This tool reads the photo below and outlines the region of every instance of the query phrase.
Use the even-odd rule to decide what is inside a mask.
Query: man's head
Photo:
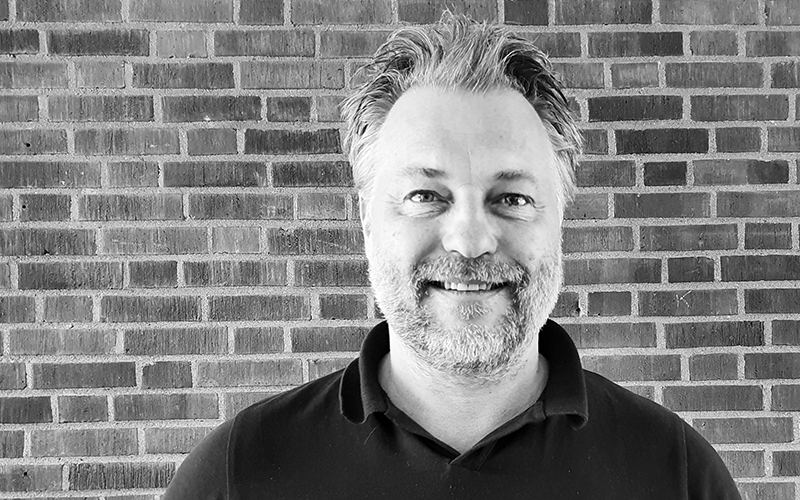
[[[373,78],[344,104],[350,150],[360,197],[360,206],[373,290],[393,332],[423,362],[446,373],[483,379],[500,375],[530,346],[555,303],[561,283],[560,229],[563,210],[572,190],[572,165],[581,145],[564,98],[541,53],[527,42],[508,35],[502,28],[476,24],[450,15],[431,28],[407,28],[395,33],[377,54]]]

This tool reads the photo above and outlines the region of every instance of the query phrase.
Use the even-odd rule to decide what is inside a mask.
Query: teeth
[[[469,284],[465,283],[443,282],[444,287],[446,290],[467,291],[485,291],[489,289],[489,284],[485,283],[479,283],[481,284],[473,283]]]

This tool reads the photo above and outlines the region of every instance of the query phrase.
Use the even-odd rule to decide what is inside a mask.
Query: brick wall
[[[568,86],[588,144],[577,178],[579,193],[565,228],[566,286],[556,313],[581,348],[587,366],[680,413],[718,448],[748,500],[800,500],[800,190],[797,173],[800,148],[800,3],[796,0],[427,0],[0,0],[0,441],[0,498],[154,499],[167,483],[183,456],[211,428],[257,399],[343,367],[377,318],[368,284],[350,172],[339,145],[338,101],[356,81],[355,69],[395,25],[436,20],[446,2],[452,9],[513,24],[550,54]]]

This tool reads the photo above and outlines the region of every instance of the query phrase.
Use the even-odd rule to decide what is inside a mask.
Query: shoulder
[[[600,375],[589,371],[584,371],[586,383],[590,420],[595,419],[605,420],[610,417],[617,421],[632,422],[648,427],[655,427],[664,426],[672,430],[683,425],[683,421],[673,412],[653,401],[628,390]]]

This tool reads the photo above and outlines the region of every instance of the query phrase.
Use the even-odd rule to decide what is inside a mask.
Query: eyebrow
[[[412,165],[403,169],[400,173],[406,177],[415,177],[420,176],[432,179],[447,178],[447,172],[433,168],[416,165]]]
[[[524,170],[506,170],[497,174],[495,177],[497,180],[510,181],[524,180],[532,183],[535,185],[539,185],[539,179],[535,175],[528,171]]]

